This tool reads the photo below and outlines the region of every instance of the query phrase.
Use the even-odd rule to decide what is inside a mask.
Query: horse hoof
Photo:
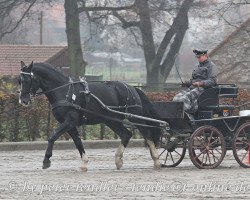
[[[154,169],[156,170],[160,170],[161,168],[161,164],[162,163],[158,162],[154,164]]]
[[[154,165],[154,170],[160,170],[161,168],[161,166],[157,166],[159,165],[155,166]]]
[[[88,171],[87,167],[81,166],[83,167],[80,167],[83,172],[87,172]]]
[[[46,161],[48,162],[43,162],[43,164],[42,169],[46,169],[50,167],[51,165],[51,161]]]
[[[123,166],[123,160],[119,158],[118,160],[117,158],[115,163],[118,170]]]

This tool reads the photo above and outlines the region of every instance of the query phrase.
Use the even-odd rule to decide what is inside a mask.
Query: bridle
[[[55,91],[64,87],[70,86],[69,91],[72,85],[73,86],[74,84],[81,83],[85,86],[85,90],[81,92],[88,94],[90,92],[88,86],[88,84],[85,78],[80,77],[80,81],[73,82],[71,78],[69,78],[69,82],[65,84],[54,88],[50,90],[45,91],[36,93],[35,91],[33,94],[32,89],[32,85],[34,77],[34,73],[32,72],[22,72],[21,70],[20,74],[29,75],[31,79],[29,93],[31,96],[32,97],[38,96],[49,93],[50,92],[51,92]]]
[[[20,72],[20,74],[30,75],[32,78],[34,76],[33,72],[27,73],[29,72]]]
[[[29,72],[22,72],[21,70],[20,75],[22,75],[22,74],[30,76],[31,82],[30,81],[29,94],[32,96],[34,96],[37,95],[32,92],[32,87],[33,79],[34,75],[33,72],[27,73]],[[22,77],[21,79],[21,85],[22,83]],[[20,92],[21,94],[21,91]]]

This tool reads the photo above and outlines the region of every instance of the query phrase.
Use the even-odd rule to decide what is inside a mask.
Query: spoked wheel
[[[184,138],[171,138],[167,136],[162,136],[161,139],[161,145],[159,149],[158,148],[160,162],[162,167],[175,167],[179,165],[184,158],[185,157],[186,149],[186,142]]]
[[[236,160],[240,165],[241,166],[246,168],[250,168],[250,124],[249,122],[241,125],[236,132],[236,133],[233,140],[233,153]]]
[[[212,126],[206,125],[208,126],[203,126],[197,129],[192,135],[189,142],[189,152],[190,158],[193,163],[197,168],[204,169],[212,169],[218,167],[221,163],[225,155],[226,151],[226,147],[224,138],[222,134],[219,130]]]

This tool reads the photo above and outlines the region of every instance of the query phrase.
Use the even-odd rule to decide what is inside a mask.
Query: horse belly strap
[[[65,100],[61,100],[59,101],[58,101],[52,104],[51,107],[52,110],[58,107],[71,107],[77,110],[83,109],[81,108],[82,107],[76,104],[74,104]]]

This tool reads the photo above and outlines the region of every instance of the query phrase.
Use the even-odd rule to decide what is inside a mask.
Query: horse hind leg
[[[81,157],[82,162],[82,166],[80,167],[82,171],[86,172],[88,170],[87,166],[88,162],[89,161],[84,149],[83,145],[78,132],[77,128],[76,127],[67,132],[72,138],[74,142],[74,143],[78,150]]]
[[[120,169],[123,165],[123,154],[129,142],[131,137],[132,137],[132,134],[127,128],[126,129],[122,123],[107,123],[106,125],[116,133],[121,139],[121,143],[118,148],[115,154],[115,162],[117,169]]]
[[[122,157],[123,159],[123,154],[125,150],[125,146],[121,143],[118,148],[115,154],[115,163],[118,170],[123,166],[123,161]]]
[[[159,159],[159,155],[157,150],[155,144],[150,136],[152,134],[154,134],[150,132],[150,128],[146,128],[139,126],[138,127],[138,128],[141,133],[145,139],[148,145],[150,150],[150,154],[152,159],[154,162],[154,169],[159,169],[161,168],[161,164]]]
[[[151,158],[153,159],[154,163],[154,169],[159,169],[161,168],[161,164],[159,160],[159,155],[155,146],[154,142],[148,139],[146,139],[146,141],[148,145],[150,150]]]

